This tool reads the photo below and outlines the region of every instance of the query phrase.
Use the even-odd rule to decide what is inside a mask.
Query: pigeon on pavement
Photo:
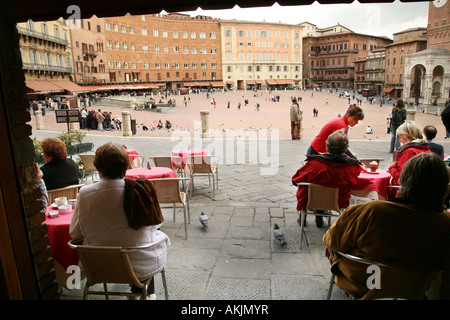
[[[208,228],[208,216],[203,212],[202,212],[199,218],[199,220],[202,225],[204,229]]]
[[[281,230],[277,224],[274,224],[274,228],[273,233],[275,239],[279,241],[281,246],[283,246],[287,245],[283,231]]]

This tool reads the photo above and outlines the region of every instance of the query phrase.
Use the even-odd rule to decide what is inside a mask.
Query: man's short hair
[[[329,135],[329,136],[326,141],[326,146],[328,153],[338,155],[343,154],[347,151],[349,143],[349,140],[347,136],[344,132],[340,131],[336,131]]]
[[[424,127],[423,132],[427,140],[432,140],[436,137],[437,133],[437,129],[433,126],[432,125],[428,125]]]

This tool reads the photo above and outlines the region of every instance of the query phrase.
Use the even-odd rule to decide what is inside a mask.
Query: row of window
[[[249,29],[245,30],[241,29],[238,29],[236,33],[237,37],[258,38],[265,38],[288,39],[289,33],[288,31],[283,31],[275,30],[277,31],[269,30]],[[232,30],[230,29],[225,29],[224,32],[225,37],[232,37]],[[294,32],[294,39],[300,39],[300,32]],[[275,33],[275,37],[273,36]]]
[[[181,65],[185,69],[209,69],[207,68],[213,69],[217,69],[217,63],[215,62],[209,63],[205,62],[197,63],[198,62],[188,63],[186,62],[182,64],[178,63],[162,63],[158,62],[154,63],[147,62],[143,62],[143,69],[150,69],[151,64],[155,69],[181,69]],[[129,69],[131,65],[131,69],[138,69],[138,63],[136,62],[108,61],[108,65],[110,69]]]
[[[250,66],[240,66],[240,72],[244,72],[246,67],[248,73],[249,72],[263,72],[267,67],[266,71],[271,72],[288,72],[289,70],[289,66],[254,66],[248,65]],[[228,73],[232,73],[233,71],[233,66],[227,66],[226,68],[226,72]],[[294,66],[294,70],[295,72],[299,72],[300,71],[300,67],[298,66]]]
[[[178,54],[181,52],[184,54],[206,54],[208,53],[213,54],[217,54],[217,48],[213,47],[208,49],[207,47],[199,47],[201,48],[193,47],[182,47],[182,52],[180,46],[172,46],[174,47],[156,45],[150,46],[147,44],[142,44],[142,52],[149,52],[149,48],[153,48],[153,53],[169,53],[174,52],[172,53]],[[121,50],[126,51],[130,50],[132,52],[136,52],[136,44],[133,43],[129,44],[125,42],[122,43],[115,41],[108,40],[106,43],[107,45],[107,49],[112,50]]]
[[[29,60],[32,65],[40,65],[51,66],[64,67],[71,68],[72,66],[71,59],[68,57],[64,57],[63,55],[46,52],[42,52],[34,50],[29,50]],[[22,60],[24,62],[24,55],[23,50],[21,47],[20,49]],[[42,64],[41,57],[43,55],[43,62]],[[56,61],[56,66],[55,64]]]
[[[263,47],[263,48],[267,47],[272,48],[274,47],[274,42],[254,42],[254,43],[250,41],[246,42],[241,41],[237,43],[239,47],[252,47],[254,46],[258,48],[259,47]],[[287,43],[275,42],[275,48],[289,48],[289,43]],[[226,41],[225,43],[225,47],[230,47],[232,46],[232,42],[230,41]],[[295,43],[294,46],[296,48],[300,48],[300,43]]]
[[[289,56],[288,52],[270,52],[272,51],[266,52],[261,52],[257,51],[253,53],[252,51],[244,52],[242,51],[238,53],[238,57],[239,61],[254,61],[252,60],[259,61],[289,61]],[[225,52],[225,57],[226,61],[232,61],[232,52]],[[300,61],[300,54],[295,52],[294,57],[294,61]]]
[[[172,38],[195,39],[197,38],[202,39],[207,39],[208,35],[210,39],[216,39],[218,35],[214,32],[206,33],[208,32],[184,31],[170,31],[164,30],[152,29],[151,33],[154,37],[158,37],[169,38],[169,33],[172,33]],[[105,24],[105,30],[110,31],[119,32],[119,24],[106,21]],[[135,34],[135,28],[132,26],[120,25],[120,32],[123,33]],[[143,26],[141,29],[141,35],[146,36],[150,34],[149,30]]]

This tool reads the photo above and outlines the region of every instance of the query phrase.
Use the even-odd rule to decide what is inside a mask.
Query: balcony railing
[[[18,33],[24,35],[35,38],[45,40],[51,42],[52,42],[66,46],[68,45],[68,40],[63,39],[58,37],[52,36],[44,33],[31,30],[17,26]]]
[[[353,53],[357,53],[360,51],[357,49],[344,49],[340,50],[322,50],[317,52],[315,51],[310,52],[311,56],[324,55],[338,54]]]
[[[66,67],[56,66],[37,64],[27,63],[23,63],[23,69],[26,70],[43,71],[52,72],[71,73],[72,73],[72,68],[70,67]]]

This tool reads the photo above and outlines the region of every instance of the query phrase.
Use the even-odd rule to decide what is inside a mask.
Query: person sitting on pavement
[[[43,153],[42,155],[46,163],[40,168],[43,174],[42,178],[44,181],[47,190],[52,190],[78,184],[81,176],[78,165],[71,159],[67,157],[67,151],[65,143],[58,138],[47,138],[41,141],[41,145]]]
[[[172,126],[172,125],[169,120],[166,120],[165,127],[166,129],[170,129]]]
[[[448,192],[449,177],[444,162],[435,153],[419,153],[412,157],[405,163],[399,179],[401,186],[401,197],[387,201],[381,200],[374,200],[352,206],[346,209],[324,235],[323,242],[332,253],[331,270],[336,277],[335,284],[353,297],[360,298],[368,291],[367,280],[373,274],[368,272],[368,265],[351,261],[335,253],[342,252],[387,265],[391,267],[403,267],[416,269],[421,274],[407,280],[412,283],[429,275],[430,270],[448,270],[450,222],[450,214],[443,205],[443,201]],[[448,274],[444,273],[443,280],[448,278]]]
[[[135,246],[153,243],[166,236],[159,229],[164,219],[156,196],[156,192],[149,181],[145,179],[132,179],[124,178],[129,164],[129,156],[125,149],[122,145],[109,142],[99,147],[96,151],[94,165],[98,170],[101,180],[96,183],[87,185],[80,188],[77,202],[70,225],[70,235],[73,240],[83,239],[83,245],[104,246]],[[145,250],[139,250],[128,254],[133,270],[140,281],[145,280],[162,270],[166,262],[167,254],[167,247],[170,243],[163,242],[156,246]],[[154,299],[154,283],[153,278],[149,286],[148,292],[150,299]],[[131,290],[134,294],[141,292],[139,288],[132,286]]]
[[[433,140],[436,137],[437,133],[437,128],[431,125],[428,125],[423,128],[423,132],[431,151],[436,153],[437,154],[442,158],[440,159],[444,159],[444,149],[442,145],[440,144],[434,143]]]
[[[344,208],[348,207],[351,194],[350,187],[355,184],[361,171],[361,167],[359,161],[355,158],[350,157],[345,154],[348,149],[349,141],[348,136],[341,131],[336,131],[329,135],[326,141],[326,145],[328,153],[324,153],[308,155],[306,164],[299,169],[292,178],[292,183],[296,185],[301,182],[307,182],[316,184],[327,187],[339,188],[339,204],[340,208]],[[297,192],[297,211],[304,210],[306,206],[308,197],[308,187],[299,185]],[[316,214],[316,227],[322,227],[323,223],[323,217]]]
[[[307,155],[318,153],[327,153],[326,142],[329,135],[334,132],[338,130],[342,131],[346,134],[348,134],[349,127],[353,127],[360,121],[364,119],[364,114],[362,109],[354,104],[349,106],[344,116],[336,118],[331,120],[323,126],[319,133],[314,139],[311,144],[307,152]],[[351,152],[347,150],[347,155],[354,157],[354,156]]]

